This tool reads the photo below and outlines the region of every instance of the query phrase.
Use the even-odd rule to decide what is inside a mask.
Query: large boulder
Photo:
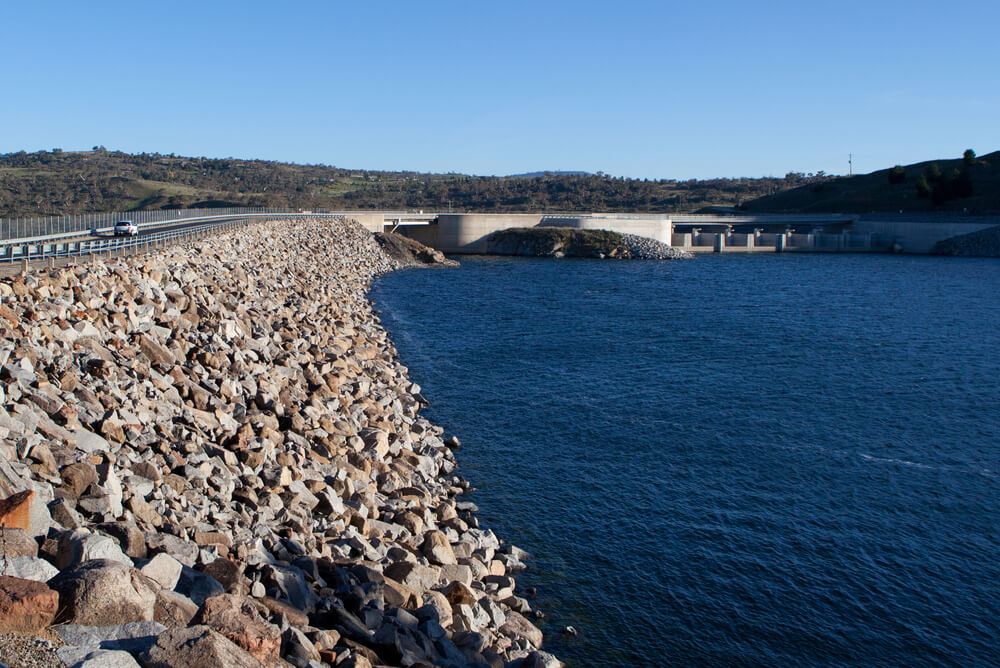
[[[85,625],[106,626],[153,619],[157,587],[155,583],[137,570],[119,562],[101,559],[84,562],[65,570],[48,582],[59,594],[60,613],[58,621]]]
[[[58,549],[55,565],[61,569],[92,560],[110,560],[132,567],[133,563],[131,559],[125,555],[116,541],[109,537],[84,530],[65,531],[59,536]]]
[[[539,650],[532,653],[525,657],[520,664],[521,668],[564,668],[565,664],[560,661],[552,654]]]
[[[210,576],[183,565],[178,580],[174,590],[184,595],[200,606],[209,598],[225,593],[224,587],[220,583]]]
[[[235,562],[224,558],[219,558],[201,568],[201,572],[211,577],[220,583],[228,594],[244,594],[243,577],[244,566],[240,563]]]
[[[223,594],[207,599],[191,622],[195,624],[204,624],[217,631],[247,651],[264,664],[271,665],[278,659],[282,642],[281,632],[278,627],[265,621],[253,604],[245,597],[228,594]]]
[[[26,634],[34,634],[49,626],[54,619],[59,605],[59,595],[43,583],[4,575],[0,577],[0,632],[8,632]]]
[[[384,575],[421,594],[431,588],[437,583],[440,573],[440,568],[409,562],[396,562],[385,568]]]
[[[98,474],[96,468],[88,462],[76,462],[63,467],[60,471],[60,476],[62,480],[62,490],[74,497],[80,497],[90,485],[98,483]]]
[[[265,578],[276,586],[281,593],[283,599],[298,609],[308,612],[313,611],[319,599],[307,581],[303,570],[294,566],[269,565],[264,568]]]
[[[130,653],[118,650],[108,650],[91,647],[81,647],[69,645],[56,650],[57,655],[64,665],[70,668],[141,668]]]
[[[172,556],[185,566],[193,568],[197,562],[199,552],[198,546],[181,538],[165,533],[152,532],[145,535],[149,554],[154,555],[158,553],[165,552]]]
[[[504,623],[500,628],[500,632],[509,636],[523,638],[529,642],[533,647],[538,648],[542,646],[543,639],[543,635],[540,629],[522,615],[513,611],[509,611],[506,615]]]
[[[160,635],[156,643],[143,657],[143,663],[148,668],[261,668],[265,665],[221,634],[205,625],[197,625],[186,628],[169,630]]]
[[[436,530],[426,532],[422,548],[422,550],[427,559],[433,563],[441,565],[453,565],[458,563],[452,547],[448,539],[443,532]]]
[[[157,595],[154,611],[154,620],[170,628],[186,627],[197,613],[199,608],[196,604],[187,597],[177,592],[166,590],[160,590]]]
[[[159,553],[141,568],[142,573],[153,580],[162,588],[168,590],[173,590],[177,584],[183,567],[181,563],[166,553]]]
[[[19,528],[0,528],[0,542],[3,548],[3,556],[8,558],[13,557],[36,557],[38,553],[38,544],[27,530]]]

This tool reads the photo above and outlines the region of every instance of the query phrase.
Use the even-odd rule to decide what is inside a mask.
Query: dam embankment
[[[54,643],[35,647],[38,665],[75,664],[85,659],[160,666],[246,666],[497,665],[552,666],[559,662],[539,650],[543,638],[512,576],[527,556],[479,525],[473,504],[461,500],[469,485],[459,476],[453,450],[461,444],[419,414],[423,399],[365,296],[373,277],[401,268],[359,225],[341,220],[273,221],[140,256],[89,263],[0,280],[0,498],[5,576],[0,579],[0,595],[19,603],[0,610],[0,631],[53,637]],[[22,644],[1,636],[0,661],[24,662]]]

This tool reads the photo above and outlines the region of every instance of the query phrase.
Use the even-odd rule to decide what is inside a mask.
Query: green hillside
[[[832,212],[855,213],[898,211],[910,212],[957,211],[979,214],[1000,212],[1000,151],[980,157],[971,156],[930,161],[880,170],[867,174],[836,178],[768,195],[744,203],[740,208],[748,212]]]
[[[94,151],[66,152],[59,150],[0,154],[0,217],[80,214],[90,212],[162,209],[231,205],[346,210],[391,209],[498,212],[509,211],[580,211],[687,212],[714,205],[727,206],[798,186],[825,182],[829,177],[791,173],[782,178],[744,178],[677,181],[616,178],[602,173],[544,173],[502,177],[353,170],[321,165],[302,165],[255,160],[195,158],[156,154],[129,154],[96,147]]]

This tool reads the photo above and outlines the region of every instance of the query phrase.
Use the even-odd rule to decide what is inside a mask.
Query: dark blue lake
[[[403,360],[431,402],[424,414],[461,439],[460,472],[475,486],[482,524],[534,555],[518,588],[537,587],[547,648],[571,665],[993,666],[1000,658],[1000,260],[891,256],[712,256],[673,262],[464,258],[462,269],[402,271],[379,279],[371,293]],[[571,624],[579,636],[560,633]]]

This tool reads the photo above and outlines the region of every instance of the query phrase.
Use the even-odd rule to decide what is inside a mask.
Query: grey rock
[[[282,635],[282,655],[285,660],[296,666],[303,667],[308,665],[310,661],[319,660],[320,656],[314,645],[306,636],[303,632],[294,627],[289,627]]]
[[[405,562],[398,562],[392,564],[385,569],[385,575],[407,586],[421,594],[432,587],[437,583],[440,573],[440,569],[430,566],[425,566],[417,563]]]
[[[153,580],[162,588],[168,590],[173,590],[176,586],[181,575],[183,565],[171,556],[165,553],[160,553],[155,556],[140,569],[142,573]]]
[[[111,560],[131,567],[135,564],[129,557],[124,554],[119,546],[114,540],[107,536],[87,532],[82,530],[64,532],[59,539],[59,546],[56,558],[56,566],[63,569],[88,561],[98,559]]]
[[[520,668],[563,668],[564,664],[553,655],[547,652],[539,650],[533,652],[524,658],[520,664]]]
[[[144,621],[108,626],[91,626],[70,624],[53,626],[54,630],[67,645],[131,652],[145,651],[154,645],[158,636],[166,630],[165,625],[152,621]]]
[[[77,449],[90,454],[101,452],[111,452],[111,445],[101,436],[85,429],[77,429],[74,433],[76,437],[76,443]]]
[[[6,567],[4,574],[7,575],[40,582],[46,582],[59,573],[58,569],[44,559],[36,557],[20,556],[22,557],[9,557],[4,561],[0,561],[1,564],[5,563]]]
[[[207,575],[186,566],[183,566],[174,590],[186,596],[198,606],[202,606],[207,598],[225,593],[224,587],[213,578]]]
[[[198,545],[173,535],[164,533],[151,533],[146,535],[146,540],[149,553],[154,555],[164,551],[185,566],[193,568],[198,559]]]
[[[268,577],[277,587],[285,600],[298,609],[305,611],[313,611],[319,599],[307,582],[304,572],[299,568],[292,566],[268,565],[264,570]]]
[[[65,498],[58,498],[48,504],[49,511],[54,522],[67,529],[78,529],[84,526],[85,522],[81,515],[72,506]]]
[[[56,654],[67,668],[140,668],[140,664],[135,660],[131,654],[125,651],[98,649],[68,645],[57,649]]]

